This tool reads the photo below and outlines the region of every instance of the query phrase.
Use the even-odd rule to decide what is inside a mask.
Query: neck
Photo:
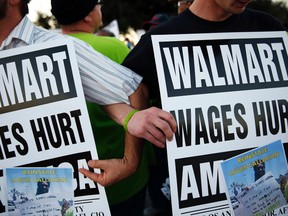
[[[67,34],[80,33],[89,33],[93,34],[94,33],[93,29],[88,26],[89,25],[83,25],[78,23],[74,23],[72,24],[66,25],[62,25],[61,28],[63,34]]]
[[[17,14],[12,15],[8,15],[2,19],[0,19],[0,46],[1,46],[3,42],[9,35],[17,25],[21,22],[22,18],[21,16],[17,16]]]
[[[194,0],[193,4],[189,7],[190,11],[197,16],[201,18],[209,21],[213,21],[215,22],[219,21],[223,21],[230,17],[233,14],[231,13],[226,11],[217,5],[214,0],[204,0],[206,1],[200,0]]]

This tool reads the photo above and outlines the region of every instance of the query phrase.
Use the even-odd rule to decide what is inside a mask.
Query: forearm
[[[103,106],[103,108],[108,115],[117,123],[120,125],[123,125],[126,117],[133,109],[134,108],[125,103],[119,103],[115,104],[107,105]]]
[[[159,147],[165,147],[167,139],[172,140],[173,136],[176,131],[177,127],[176,122],[172,114],[156,107],[152,107],[147,109],[149,100],[149,96],[148,91],[144,84],[141,84],[135,92],[129,97],[131,102],[130,106],[124,103],[120,103],[109,105],[104,106],[105,111],[107,112],[114,121],[121,125],[123,125],[128,114],[134,109],[140,110],[132,116],[129,121],[126,121],[127,125],[127,129],[129,133],[135,136],[143,138]]]
[[[124,121],[126,117],[133,109],[142,110],[147,108],[149,103],[149,95],[147,87],[142,83],[141,83],[137,89],[133,94],[129,96],[130,101],[130,105],[125,103],[119,103],[107,105],[103,106],[104,109],[113,120],[117,123],[121,125],[123,125]]]
[[[125,148],[124,157],[126,157],[130,162],[131,160],[133,165],[138,165],[133,167],[136,169],[134,170],[135,172],[140,162],[142,156],[142,152],[144,144],[144,139],[139,138],[133,135],[128,132],[126,132],[125,139]],[[149,97],[147,89],[142,83],[137,90],[129,97],[131,106],[132,107],[138,110],[142,110],[147,108],[149,103]]]

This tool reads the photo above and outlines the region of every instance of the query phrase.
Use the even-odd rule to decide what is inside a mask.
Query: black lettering
[[[221,107],[222,119],[223,123],[224,133],[225,141],[230,140],[234,140],[235,136],[234,138],[234,133],[229,133],[229,126],[233,125],[232,124],[232,119],[227,117],[227,112],[231,112],[231,106],[229,105],[224,105],[222,106]]]
[[[230,210],[228,211],[222,212],[221,216],[231,216],[232,215]]]
[[[278,101],[272,100],[274,101],[257,102],[259,103],[253,102],[253,104],[252,102],[255,121],[256,135],[259,136],[263,136],[268,134],[268,132],[273,135],[279,134],[280,130],[280,126],[282,134],[287,132],[288,122],[288,105],[287,100],[276,100]],[[262,124],[262,127],[259,125]]]
[[[221,174],[220,163],[224,160],[219,158],[224,156],[222,153],[217,154],[200,155],[195,157],[187,157],[175,160],[176,172],[177,172],[178,198],[180,208],[184,208],[189,206],[203,204],[227,199],[225,193],[225,188],[223,184],[221,184]]]
[[[4,213],[5,211],[5,206],[3,205],[1,199],[0,202],[0,213]]]
[[[219,122],[215,122],[214,119],[215,117],[215,119],[220,118],[220,114],[218,108],[214,106],[210,106],[208,110],[208,121],[210,125],[209,129],[211,141],[214,143],[219,142],[217,141],[222,141],[222,134],[221,123]],[[214,128],[213,126],[214,124]],[[213,117],[214,115],[214,118]]]
[[[53,126],[51,127],[55,129],[53,130],[55,134],[55,139],[54,141],[52,130],[49,130],[49,128],[51,128],[50,122],[48,117],[44,117],[44,120],[47,131],[48,136],[50,144],[55,148],[59,148],[61,146],[62,142],[61,136],[59,130],[57,122],[56,117],[57,116],[53,115],[49,118],[51,118],[52,124]]]
[[[248,133],[248,126],[246,122],[241,115],[246,114],[245,107],[243,106],[244,105],[239,103],[235,105],[234,110],[234,114],[237,121],[242,127],[242,131],[241,133],[241,129],[240,127],[236,127],[236,131],[237,135],[240,139],[245,139],[247,137]],[[239,111],[241,111],[241,114],[239,114]]]
[[[75,122],[78,130],[78,134],[81,142],[84,142],[85,140],[83,132],[81,125],[81,123],[79,117],[79,116],[83,115],[81,114],[81,110],[74,110],[76,111],[71,111],[71,115],[74,119],[75,117]]]
[[[67,146],[71,144],[76,144],[78,136],[80,142],[84,142],[85,139],[80,119],[81,114],[81,110],[75,110],[70,112],[71,116],[67,113],[60,113],[56,115],[47,116],[42,118],[38,118],[37,120],[31,120],[30,122],[36,145],[38,151],[47,150],[52,146],[54,148],[60,148],[63,144]],[[72,126],[76,126],[77,132],[73,130]]]
[[[36,146],[38,151],[42,151],[43,149],[42,150],[40,139],[42,139],[45,151],[49,149],[49,147],[43,124],[40,118],[37,119],[38,131],[37,129],[34,120],[31,120],[30,123],[32,130]]]
[[[267,124],[265,116],[264,106],[263,102],[259,102],[259,108],[260,110],[258,111],[256,102],[254,102],[252,103],[253,109],[255,122],[256,132],[256,136],[261,136],[261,129],[260,125],[262,122],[262,131],[263,131],[262,135],[267,135]]]
[[[274,135],[278,133],[279,131],[279,121],[277,108],[277,104],[275,100],[273,101],[272,102],[273,109],[274,119],[272,116],[272,112],[270,106],[270,102],[268,101],[265,102],[267,113],[268,123],[269,131]],[[274,122],[274,128],[273,125],[273,120]]]
[[[2,144],[1,143],[2,148],[0,154],[1,152],[0,159],[4,160],[4,156],[8,159],[9,158],[15,157],[16,155],[14,151],[9,151],[8,146],[8,145],[12,144],[10,138],[6,138],[5,135],[5,133],[9,131],[8,126],[4,126],[0,127],[0,136]],[[3,150],[5,154],[3,155]]]
[[[18,123],[14,123],[12,126],[12,133],[14,137],[18,142],[22,144],[22,147],[19,145],[16,146],[16,149],[19,154],[22,155],[22,156],[27,154],[29,149],[28,146],[27,142],[26,141],[19,133],[23,133],[24,131],[22,125]]]
[[[177,132],[175,134],[176,141],[177,147],[183,147],[183,134],[184,132],[185,146],[191,146],[191,109],[187,109],[186,112],[186,117],[187,119],[185,121],[184,112],[183,110],[178,110],[178,115],[179,117],[178,122],[176,116],[175,111],[171,111],[171,113],[174,117],[176,120],[178,124]]]
[[[66,113],[62,113],[57,115],[60,127],[63,137],[65,145],[69,145],[68,134],[69,134],[71,139],[71,143],[74,144],[76,143],[76,139],[72,128],[71,127],[72,123],[71,122],[70,116]]]
[[[280,100],[278,101],[279,105],[279,111],[281,122],[281,131],[282,133],[286,133],[288,130],[288,104],[287,100]]]
[[[201,108],[196,108],[195,111],[195,119],[196,125],[195,132],[196,138],[195,136],[196,141],[196,145],[199,145],[200,143],[200,141],[201,137],[204,141],[204,143],[209,143],[207,131],[205,122],[203,114]]]

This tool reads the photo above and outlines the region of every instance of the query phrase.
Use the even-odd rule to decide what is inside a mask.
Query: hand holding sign
[[[129,132],[131,134],[145,139],[159,147],[165,147],[166,139],[171,141],[176,130],[176,122],[173,116],[169,113],[155,107],[151,107],[151,108],[137,112],[133,116],[129,122],[127,127]]]
[[[159,147],[165,147],[166,139],[170,141],[172,140],[173,136],[176,131],[176,121],[171,113],[155,107],[151,107],[137,112],[131,117],[127,124],[127,131],[132,135],[136,137],[145,139],[150,142]],[[133,109],[132,107],[124,103],[114,104],[106,105],[103,107],[105,110],[114,121],[123,126],[124,119]]]
[[[86,169],[82,168],[79,169],[79,172],[86,176],[92,180],[102,185],[103,186],[108,186],[120,181],[126,178],[135,172],[138,163],[130,163],[128,159],[125,156],[121,159],[97,160],[90,160],[87,164],[92,168],[96,168],[102,170],[102,171],[103,172],[99,173],[92,172]],[[133,165],[136,164],[135,166]]]

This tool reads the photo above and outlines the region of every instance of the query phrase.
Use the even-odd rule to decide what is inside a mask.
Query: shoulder
[[[70,36],[71,36],[87,43],[95,49],[97,50],[98,49],[107,48],[107,49],[111,47],[117,50],[130,51],[128,47],[121,41],[118,39],[114,37],[103,36],[99,36],[89,33],[79,33],[75,34],[70,34]]]
[[[252,17],[256,19],[260,19],[262,18],[269,19],[274,19],[272,20],[276,19],[271,15],[263,11],[253,9],[249,8],[247,8],[242,14],[247,17],[252,18]]]
[[[152,30],[151,31],[150,35],[169,34],[180,34],[189,32],[192,26],[198,23],[199,21],[195,15],[188,9],[186,10],[180,14],[173,17],[167,21],[157,26],[158,27]]]
[[[96,36],[102,39],[103,40],[107,41],[110,45],[119,49],[128,50],[129,50],[129,49],[124,42],[123,42],[119,39],[115,37],[103,36]]]
[[[267,13],[263,11],[256,10],[248,8],[239,16],[241,16],[243,20],[244,19],[251,25],[255,24],[254,25],[254,26],[258,25],[259,28],[263,28],[257,30],[278,31],[286,30],[285,28],[278,19]]]

